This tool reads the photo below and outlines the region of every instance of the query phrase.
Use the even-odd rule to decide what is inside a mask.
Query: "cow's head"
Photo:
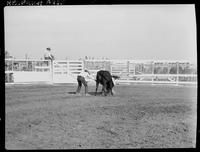
[[[116,79],[120,79],[120,77],[116,75],[112,75],[112,76],[116,81]]]

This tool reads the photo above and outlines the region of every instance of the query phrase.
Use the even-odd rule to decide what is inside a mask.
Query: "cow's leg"
[[[107,82],[107,90],[108,94],[114,95],[114,90],[113,89],[114,85],[112,81],[108,81],[110,82]]]
[[[110,83],[109,80],[106,84],[106,89],[108,95],[110,92]]]
[[[112,96],[114,95],[113,91],[114,93],[113,87],[112,89],[111,87],[110,92]]]
[[[96,80],[96,85],[95,96],[96,96],[99,84],[98,80],[97,82]]]
[[[102,86],[101,95],[105,95],[107,90],[106,91],[106,86],[105,88],[103,84]]]
[[[103,96],[104,89],[103,88],[103,84],[102,87],[101,93]]]
[[[116,94],[113,88],[112,89],[112,95],[115,95]]]
[[[114,84],[112,80],[110,83],[111,88],[110,86],[111,91],[111,95],[114,95],[115,93],[114,89],[113,91]]]
[[[105,80],[103,81],[102,90],[102,95],[104,95],[105,97],[106,93],[106,89],[107,85]]]

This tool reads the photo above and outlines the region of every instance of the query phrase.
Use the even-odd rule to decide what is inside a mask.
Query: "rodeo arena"
[[[118,149],[165,148],[196,148],[197,103],[197,63],[192,61],[151,60],[82,59],[76,60],[52,60],[16,59],[12,58],[10,59],[5,59],[5,108],[6,112],[5,135],[5,145],[6,149]],[[102,70],[109,72],[112,78],[113,86],[110,88],[113,93],[109,94],[108,84],[104,87],[102,82],[99,82],[99,89],[96,88],[97,80],[97,72]],[[77,78],[81,72],[87,69],[94,79],[87,82],[88,96],[85,95],[85,84],[80,89],[80,94],[76,92],[79,84]]]

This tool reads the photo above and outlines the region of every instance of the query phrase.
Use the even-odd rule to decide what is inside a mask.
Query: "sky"
[[[122,59],[145,60],[197,60],[196,27],[195,7],[191,4],[175,5],[93,5],[63,6],[8,6],[4,8],[5,40],[5,50],[18,59],[24,59],[26,54],[32,59],[38,59],[43,58],[43,54],[47,47],[50,47],[56,59],[76,59],[83,58],[86,56],[98,58]]]

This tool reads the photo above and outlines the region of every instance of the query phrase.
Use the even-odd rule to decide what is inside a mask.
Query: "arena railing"
[[[138,83],[160,83],[179,84],[183,83],[187,84],[191,83],[197,83],[197,70],[196,63],[191,61],[183,61],[161,60],[156,60],[158,61],[152,60],[55,60],[55,62],[61,62],[66,63],[66,70],[71,77],[76,78],[77,74],[81,72],[85,67],[89,69],[94,77],[95,76],[95,72],[102,69],[107,70],[111,72],[111,74],[120,76],[120,80],[115,80],[120,83],[127,83],[131,82]],[[44,77],[40,80],[53,83],[54,82],[52,78],[53,72],[53,68],[51,62],[47,60],[20,59],[5,59],[5,72],[6,82],[13,83],[11,82],[16,82],[17,79],[23,79],[27,77],[33,76],[34,81],[38,81],[41,79],[38,77]],[[190,65],[194,66],[192,70],[191,69]],[[187,68],[179,68],[183,66]]]

